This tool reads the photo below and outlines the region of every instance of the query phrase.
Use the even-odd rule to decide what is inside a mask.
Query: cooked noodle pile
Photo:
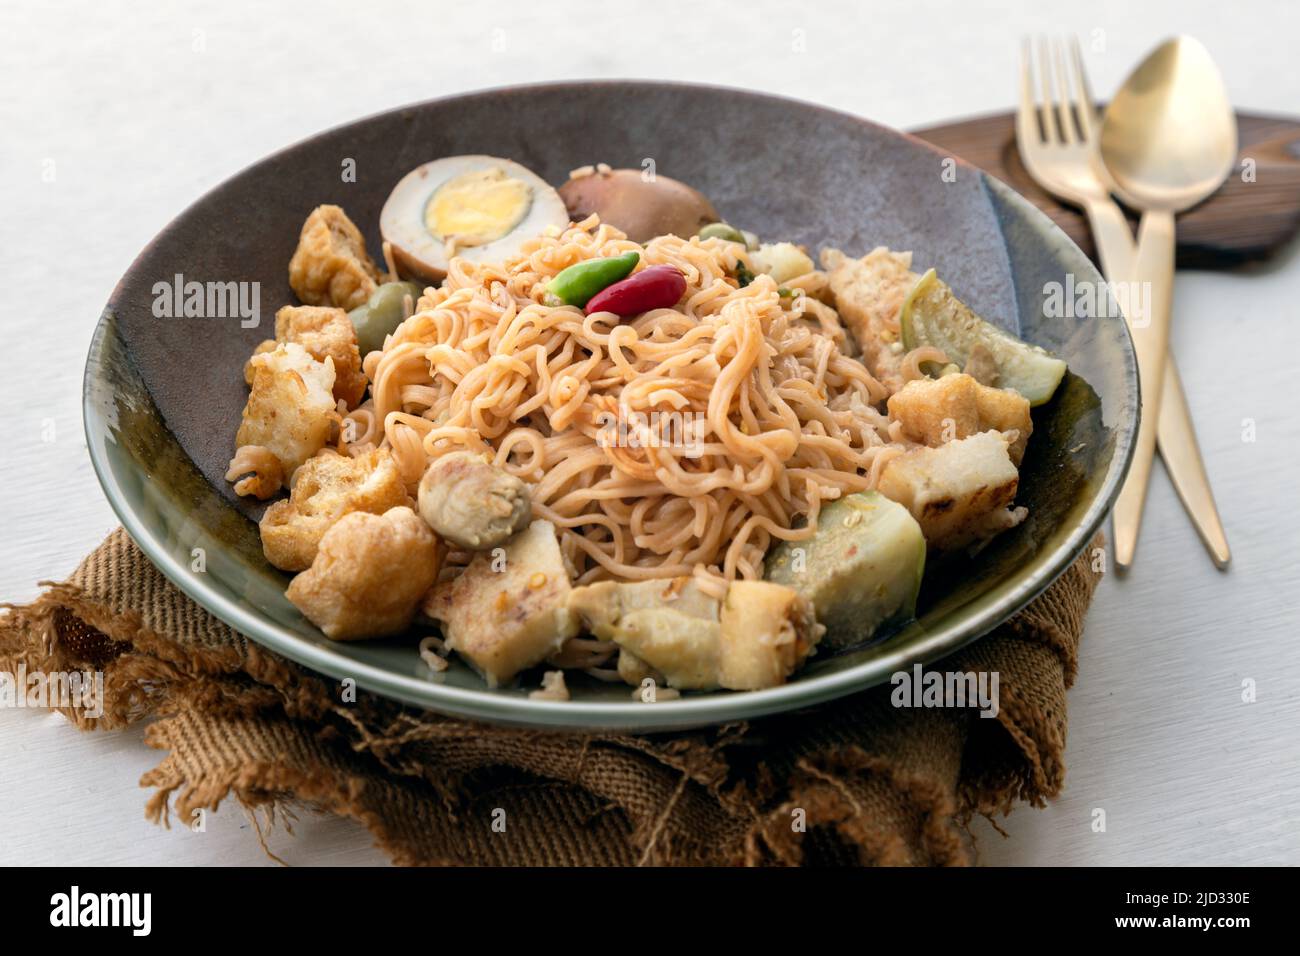
[[[824,278],[814,272],[792,295],[763,274],[743,289],[727,276],[736,272],[738,246],[719,240],[655,238],[643,250],[645,265],[674,265],[688,281],[683,308],[654,310],[632,321],[544,304],[546,281],[575,262],[642,248],[592,217],[561,234],[533,239],[518,258],[496,265],[454,259],[443,286],[428,290],[382,350],[368,354],[363,367],[372,384],[371,398],[347,417],[340,442],[355,455],[383,442],[391,449],[411,490],[432,459],[459,449],[491,453],[497,465],[531,483],[534,515],[559,527],[563,549],[582,583],[604,578],[635,579],[693,574],[714,588],[724,579],[761,577],[763,556],[773,539],[802,540],[812,535],[821,502],[875,486],[883,465],[902,449],[890,439],[889,419],[875,408],[887,394],[860,361],[843,352],[845,336],[835,312],[815,297]]]

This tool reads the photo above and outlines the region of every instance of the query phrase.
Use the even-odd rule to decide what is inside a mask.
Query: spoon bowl
[[[1100,140],[1101,157],[1120,194],[1139,209],[1178,212],[1198,204],[1218,189],[1236,162],[1237,140],[1235,118],[1221,75],[1205,47],[1192,37],[1176,37],[1161,44],[1133,71],[1106,110]]]

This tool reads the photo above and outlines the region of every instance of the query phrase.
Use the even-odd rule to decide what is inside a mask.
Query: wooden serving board
[[[1234,172],[1220,190],[1201,205],[1178,217],[1177,266],[1198,268],[1225,268],[1247,261],[1265,259],[1289,242],[1300,227],[1300,121],[1238,112],[1239,159]],[[1086,219],[1078,210],[1061,204],[1037,186],[1022,165],[1015,142],[1013,114],[1007,113],[914,130],[913,134],[1001,179],[1048,214],[1090,257],[1096,258]],[[1245,161],[1253,160],[1253,182],[1242,178]],[[1136,227],[1136,216],[1129,216]]]

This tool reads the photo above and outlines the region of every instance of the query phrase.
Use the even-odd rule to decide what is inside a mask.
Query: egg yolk
[[[481,245],[499,239],[510,232],[522,221],[531,203],[531,188],[523,182],[509,177],[502,168],[496,167],[466,172],[447,181],[433,194],[425,210],[425,225],[429,232],[440,239],[454,239],[459,246]]]

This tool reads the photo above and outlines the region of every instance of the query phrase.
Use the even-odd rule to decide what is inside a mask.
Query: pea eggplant
[[[403,306],[405,297],[410,295],[413,303],[418,301],[424,289],[419,283],[402,281],[381,284],[365,303],[348,314],[356,330],[359,350],[362,356],[382,348],[385,338],[395,330],[406,318]]]

